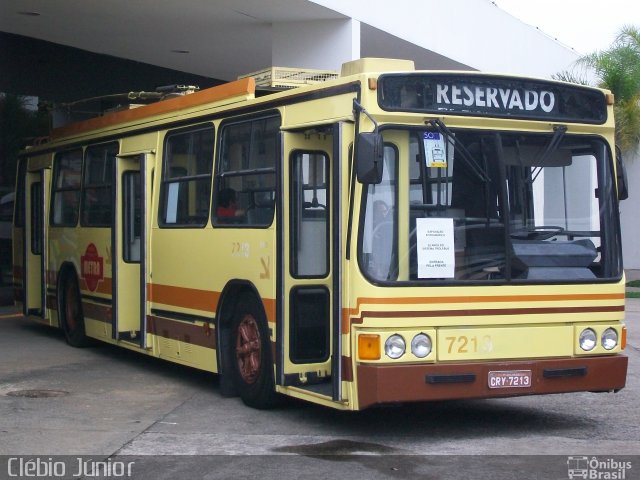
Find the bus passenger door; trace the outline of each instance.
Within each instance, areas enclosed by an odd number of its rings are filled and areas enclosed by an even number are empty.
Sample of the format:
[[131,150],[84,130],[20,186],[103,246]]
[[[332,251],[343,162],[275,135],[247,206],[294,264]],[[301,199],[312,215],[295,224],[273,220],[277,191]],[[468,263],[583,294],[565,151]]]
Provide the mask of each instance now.
[[113,338],[134,343],[144,348],[146,339],[145,331],[146,321],[146,228],[146,184],[144,180],[146,173],[146,154],[128,156],[122,155],[117,157],[114,183],[116,187],[112,245],[112,271],[114,297],[113,302]]
[[333,125],[301,133],[283,132],[283,163],[281,184],[284,192],[282,203],[282,214],[279,219],[280,265],[280,303],[278,319],[276,348],[277,354],[276,383],[285,386],[295,386],[330,398],[335,396],[335,387],[332,381],[333,337],[333,277],[335,270],[333,259],[334,212],[333,197]]
[[46,245],[45,241],[46,201],[46,190],[49,178],[49,169],[44,169],[36,171],[28,171],[25,179],[26,205],[24,242],[25,296],[24,310],[26,314],[38,316],[46,319]]

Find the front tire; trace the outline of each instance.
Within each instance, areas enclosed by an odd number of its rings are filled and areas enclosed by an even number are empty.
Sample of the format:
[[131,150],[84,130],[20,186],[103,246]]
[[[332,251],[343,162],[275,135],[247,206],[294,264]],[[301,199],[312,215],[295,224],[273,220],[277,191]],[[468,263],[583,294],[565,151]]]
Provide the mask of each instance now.
[[245,404],[254,408],[263,409],[273,408],[278,402],[278,396],[275,391],[275,385],[273,373],[273,362],[271,352],[271,343],[264,313],[259,303],[254,296],[245,294],[240,297],[235,311],[232,325],[231,346],[233,354],[231,366],[236,387],[239,394]]

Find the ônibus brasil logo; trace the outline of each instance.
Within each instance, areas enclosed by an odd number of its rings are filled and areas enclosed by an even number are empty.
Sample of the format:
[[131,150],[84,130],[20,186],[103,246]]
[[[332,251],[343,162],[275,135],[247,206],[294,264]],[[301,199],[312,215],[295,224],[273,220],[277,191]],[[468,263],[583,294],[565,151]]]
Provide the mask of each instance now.
[[103,257],[99,256],[96,246],[92,243],[87,246],[85,254],[81,256],[81,276],[85,281],[89,290],[93,292],[96,291],[99,282],[103,280],[104,276],[103,263]]
[[586,480],[627,480],[627,471],[632,468],[632,462],[621,460],[614,458],[603,458],[583,456],[569,456],[567,460],[568,474],[569,479],[573,479],[578,478]]

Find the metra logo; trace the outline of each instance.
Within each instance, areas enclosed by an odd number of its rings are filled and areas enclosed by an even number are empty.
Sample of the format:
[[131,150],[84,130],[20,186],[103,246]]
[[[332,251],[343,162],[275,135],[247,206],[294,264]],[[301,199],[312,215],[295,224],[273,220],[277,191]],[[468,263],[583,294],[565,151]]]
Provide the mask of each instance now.
[[554,92],[543,90],[539,91],[527,89],[511,88],[502,88],[479,86],[437,84],[436,93],[436,103],[447,105],[462,105],[470,107],[482,107],[509,111],[509,110],[532,111],[541,110],[548,113],[553,111],[556,101]]
[[96,246],[91,243],[87,247],[85,254],[81,256],[81,276],[85,281],[90,291],[94,292],[97,288],[99,282],[103,280],[104,276],[103,271],[103,257],[99,256]]

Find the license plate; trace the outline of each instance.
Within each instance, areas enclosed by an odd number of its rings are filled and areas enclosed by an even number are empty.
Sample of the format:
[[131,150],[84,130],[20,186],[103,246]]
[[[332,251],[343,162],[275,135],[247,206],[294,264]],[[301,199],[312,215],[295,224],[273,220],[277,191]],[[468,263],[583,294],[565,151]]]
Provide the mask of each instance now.
[[532,386],[532,374],[531,370],[517,370],[513,371],[490,371],[488,375],[488,385],[490,389],[507,388],[528,388]]

